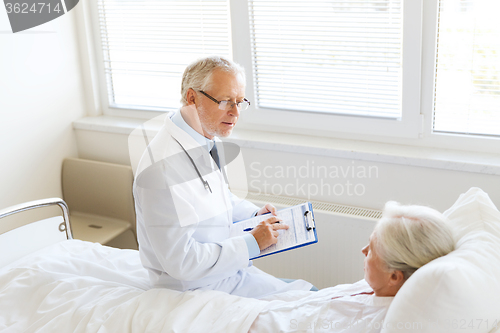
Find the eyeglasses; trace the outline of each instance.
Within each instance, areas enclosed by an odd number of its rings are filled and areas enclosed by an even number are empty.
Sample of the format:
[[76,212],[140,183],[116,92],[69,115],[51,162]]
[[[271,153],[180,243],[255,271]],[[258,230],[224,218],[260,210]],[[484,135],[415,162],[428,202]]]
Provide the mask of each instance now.
[[199,90],[200,94],[201,93],[211,100],[219,105],[219,109],[221,110],[228,111],[232,109],[236,105],[237,108],[241,111],[245,110],[249,107],[250,103],[245,97],[243,101],[237,103],[229,101],[219,101],[206,93],[203,91]]

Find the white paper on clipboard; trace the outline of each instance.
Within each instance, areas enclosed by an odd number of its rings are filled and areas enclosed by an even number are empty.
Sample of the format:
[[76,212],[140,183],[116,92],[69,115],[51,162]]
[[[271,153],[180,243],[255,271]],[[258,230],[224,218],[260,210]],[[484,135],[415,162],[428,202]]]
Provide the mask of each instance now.
[[[317,237],[316,226],[313,213],[312,205],[308,202],[302,204],[282,209],[277,212],[277,216],[281,219],[283,223],[288,225],[290,229],[284,230],[279,230],[278,242],[275,244],[261,251],[260,255],[250,259],[254,259],[273,254],[316,243],[318,241]],[[273,216],[269,214],[265,214],[241,221],[236,222],[232,225],[230,237],[240,236],[245,234],[249,228],[253,228],[261,222]]]

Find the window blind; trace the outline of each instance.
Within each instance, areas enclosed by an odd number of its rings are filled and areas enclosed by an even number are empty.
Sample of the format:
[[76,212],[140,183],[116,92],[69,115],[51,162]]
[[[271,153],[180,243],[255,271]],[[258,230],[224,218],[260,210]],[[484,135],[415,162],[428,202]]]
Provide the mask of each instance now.
[[500,3],[496,0],[441,0],[439,6],[439,12],[434,113],[434,131],[452,133],[487,135],[500,135],[500,21],[498,17],[500,10]]
[[164,110],[180,107],[180,87],[182,74],[186,66],[193,61],[203,56],[212,55],[231,56],[229,7],[228,0],[197,1],[193,0],[177,1],[154,1],[98,0],[99,22],[107,87],[110,106],[114,107],[135,108],[154,110]]
[[402,0],[371,0],[349,1],[333,0],[309,1],[287,0],[256,0],[249,2],[252,47],[256,96],[259,107],[366,116],[397,118],[401,117],[402,39]]

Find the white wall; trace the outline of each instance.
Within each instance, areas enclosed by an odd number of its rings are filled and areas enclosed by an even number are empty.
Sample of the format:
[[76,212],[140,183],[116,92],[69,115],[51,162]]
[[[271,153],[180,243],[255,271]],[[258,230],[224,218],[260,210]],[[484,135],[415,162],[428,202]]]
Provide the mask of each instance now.
[[[496,203],[500,206],[500,180],[499,176],[434,168],[348,159],[283,152],[277,152],[253,149],[243,149],[250,191],[266,191],[276,195],[286,195],[285,191],[293,189],[291,196],[301,198],[349,205],[375,209],[382,209],[386,201],[395,200],[405,204],[417,204],[428,205],[443,212],[454,203],[460,194],[474,186],[479,187],[486,191]],[[272,185],[265,185],[265,180]]]
[[[488,193],[495,203],[500,207],[500,177],[496,175],[425,167],[339,158],[263,149],[242,148],[246,168],[248,189],[253,192],[266,192],[270,194],[288,196],[382,210],[385,201],[394,200],[407,204],[419,204],[428,205],[441,211],[446,210],[455,202],[459,195],[474,186],[479,187]],[[127,143],[128,135],[77,129],[77,134],[80,157],[120,164],[130,164]],[[322,166],[326,166],[329,172],[325,175]],[[338,170],[337,177],[333,170]],[[354,176],[351,169],[355,170]]]
[[76,9],[50,22],[26,31],[13,34],[5,10],[0,10],[0,173],[0,208],[26,201],[49,197],[62,197],[60,179],[61,164],[64,157],[78,155],[72,121],[85,116],[86,112],[75,20]]

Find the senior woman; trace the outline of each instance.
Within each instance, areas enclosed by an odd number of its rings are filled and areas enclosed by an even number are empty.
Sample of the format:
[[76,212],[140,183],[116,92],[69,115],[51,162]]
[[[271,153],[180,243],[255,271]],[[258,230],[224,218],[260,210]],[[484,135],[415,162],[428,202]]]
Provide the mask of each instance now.
[[455,249],[455,244],[453,234],[444,216],[430,207],[412,205],[407,206],[391,201],[385,204],[382,218],[378,221],[367,245],[361,250],[364,255],[364,279],[353,284],[346,284],[324,289],[317,292],[289,292],[268,297],[269,304],[259,315],[252,326],[250,332],[307,332],[311,331],[330,332],[378,332],[382,329],[385,315],[394,297],[403,284],[416,270],[432,260],[447,254]]

